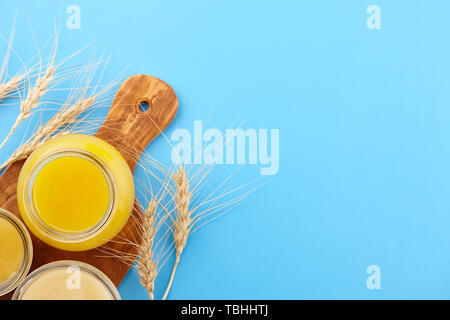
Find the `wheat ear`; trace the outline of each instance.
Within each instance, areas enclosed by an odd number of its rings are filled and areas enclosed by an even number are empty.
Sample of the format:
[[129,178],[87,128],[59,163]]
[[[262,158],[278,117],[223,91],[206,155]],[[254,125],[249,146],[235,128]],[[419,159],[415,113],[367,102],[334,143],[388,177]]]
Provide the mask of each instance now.
[[14,92],[18,88],[20,83],[22,82],[25,77],[24,75],[17,75],[19,76],[15,76],[8,81],[8,82],[0,84],[0,101],[4,100],[5,98],[9,96],[10,93]]
[[165,300],[169,294],[174,278],[176,270],[180,261],[181,254],[186,246],[189,235],[193,225],[192,213],[189,208],[191,202],[192,194],[190,190],[189,181],[184,169],[181,165],[172,178],[175,184],[176,190],[176,197],[175,201],[176,205],[176,218],[170,216],[174,226],[174,231],[173,229],[176,255],[170,279],[164,295],[162,299]]
[[0,171],[15,162],[26,158],[38,147],[52,138],[58,136],[70,133],[70,130],[66,131],[60,129],[65,126],[75,123],[78,116],[92,106],[96,98],[96,96],[79,100],[71,106],[63,109],[53,116],[44,126],[40,126],[34,135],[14,152],[9,159],[4,162],[0,167]]
[[154,258],[155,253],[153,249],[154,242],[157,230],[156,226],[156,212],[157,204],[155,200],[151,200],[148,207],[144,212],[142,227],[142,241],[138,248],[137,254],[139,258],[137,261],[137,270],[141,283],[146,289],[151,300],[154,300],[154,285],[158,272],[158,265]]
[[21,122],[31,116],[33,110],[37,108],[39,104],[39,101],[46,91],[48,87],[54,76],[55,69],[53,66],[49,66],[43,76],[37,79],[35,87],[30,89],[26,98],[20,105],[20,113],[7,136],[0,145],[0,149],[4,146]]

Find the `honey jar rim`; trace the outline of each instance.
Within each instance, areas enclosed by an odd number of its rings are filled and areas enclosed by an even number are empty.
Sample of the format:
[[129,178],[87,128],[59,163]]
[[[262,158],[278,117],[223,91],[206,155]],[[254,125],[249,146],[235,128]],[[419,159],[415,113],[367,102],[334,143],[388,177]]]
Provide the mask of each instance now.
[[[98,156],[90,151],[79,148],[62,148],[52,152],[38,160],[32,166],[25,182],[23,195],[24,199],[24,208],[28,214],[28,219],[39,231],[55,241],[66,243],[78,243],[86,241],[100,234],[107,226],[112,219],[117,208],[118,199],[118,195],[115,178],[109,166]],[[50,162],[64,156],[79,157],[91,162],[102,172],[107,182],[110,196],[107,210],[99,222],[90,228],[76,233],[72,233],[56,230],[42,220],[39,215],[34,205],[33,196],[33,189],[36,178],[43,167]]]
[[107,275],[97,268],[89,264],[80,261],[72,260],[59,260],[43,265],[32,272],[23,280],[17,288],[13,295],[12,300],[21,300],[21,298],[31,284],[41,275],[54,270],[68,268],[78,268],[82,271],[87,273],[92,276],[101,283],[110,294],[113,301],[114,300],[121,300],[121,297],[116,286],[115,286],[111,280]]

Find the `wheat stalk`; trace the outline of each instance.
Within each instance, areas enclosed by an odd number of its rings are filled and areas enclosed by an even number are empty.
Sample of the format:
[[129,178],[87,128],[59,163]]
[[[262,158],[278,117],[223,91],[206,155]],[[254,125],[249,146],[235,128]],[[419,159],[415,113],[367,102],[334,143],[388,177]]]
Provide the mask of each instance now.
[[[170,179],[163,182],[160,190],[155,196],[152,188],[147,186],[144,182],[135,177],[136,183],[136,191],[141,194],[149,203],[146,209],[137,201],[138,207],[134,209],[133,213],[130,217],[133,221],[119,234],[107,244],[96,249],[106,254],[106,257],[113,257],[117,258],[135,270],[139,277],[142,285],[146,290],[150,299],[154,300],[154,296],[155,282],[159,272],[166,262],[172,251],[172,245],[167,246],[167,242],[169,238],[170,230],[163,232],[157,236],[163,225],[167,224],[166,205],[162,202],[167,194],[168,186]],[[133,252],[123,252],[115,248],[114,244],[119,244],[133,246],[136,250]],[[129,156],[134,157],[139,153],[131,148]],[[148,169],[138,163],[137,166],[143,167],[148,181]],[[150,201],[148,198],[147,194],[150,194]]]
[[[230,200],[217,203],[220,200],[246,187],[252,182],[225,192],[219,195],[215,195],[228,181],[233,176],[231,175],[227,178],[213,191],[205,194],[205,191],[201,192],[202,186],[205,185],[206,176],[210,173],[214,166],[205,165],[195,172],[189,177],[190,170],[187,171],[181,164],[176,170],[170,169],[144,153],[140,158],[143,163],[141,167],[161,184],[163,192],[170,194],[170,199],[165,208],[165,217],[169,217],[172,224],[169,228],[168,232],[172,232],[174,241],[175,259],[169,281],[162,299],[167,299],[174,281],[175,274],[181,260],[182,254],[187,244],[189,237],[202,227],[229,211],[256,189],[244,193]],[[122,253],[115,250],[113,255],[132,265],[135,255],[124,252]],[[121,150],[125,155],[138,159],[141,152],[133,152],[133,150]],[[151,171],[149,167],[155,168],[162,173],[165,178],[160,178]],[[174,186],[164,182],[165,179],[173,182]],[[167,138],[161,130],[161,134],[170,143]],[[121,140],[120,135],[116,139]],[[196,203],[198,198],[200,203]]]
[[50,65],[43,76],[38,78],[34,87],[30,89],[25,100],[21,103],[20,108],[20,113],[7,136],[0,145],[0,149],[5,145],[21,122],[30,117],[32,113],[39,105],[39,101],[46,92],[48,87],[54,76],[55,69],[56,68]]
[[[149,175],[156,179],[157,183],[162,185],[158,196],[154,197],[151,181],[146,183],[137,179],[136,191],[147,190],[152,195],[149,207],[156,205],[162,207],[163,219],[158,220],[156,215],[152,217],[146,210],[142,210],[145,214],[138,213],[142,218],[137,218],[132,215],[132,219],[137,219],[137,229],[129,236],[118,236],[119,240],[112,240],[111,242],[136,246],[138,253],[123,252],[107,245],[99,249],[108,256],[118,258],[136,271],[140,278],[141,284],[147,289],[150,299],[153,299],[154,283],[160,270],[172,252],[175,251],[175,259],[170,278],[162,299],[167,299],[174,281],[176,271],[180,263],[182,254],[187,244],[189,237],[202,227],[229,211],[254,190],[246,192],[228,201],[223,201],[217,204],[218,201],[246,187],[249,183],[217,195],[215,194],[231,179],[232,175],[227,178],[212,192],[200,192],[201,187],[205,184],[205,179],[213,167],[203,166],[189,177],[189,172],[182,166],[176,167],[179,169],[170,169],[144,152],[140,158],[142,164],[137,163],[144,171],[148,181]],[[169,225],[165,236],[169,233],[173,233],[173,249],[171,244],[162,255],[161,250],[166,244],[160,245],[161,241],[156,235],[166,217],[170,218],[171,225]],[[141,152],[130,150],[120,150],[125,156],[138,159]],[[163,178],[151,171],[150,167],[162,173]],[[162,203],[167,194],[169,201]],[[114,138],[119,140],[123,138],[118,136]],[[165,258],[164,262],[160,263],[161,258]],[[198,204],[196,198],[200,198]]]
[[165,300],[169,293],[174,279],[175,273],[180,261],[181,255],[187,243],[188,238],[193,226],[192,212],[190,210],[190,206],[192,195],[190,189],[188,177],[187,177],[183,166],[180,166],[176,173],[173,175],[173,179],[176,189],[176,197],[175,201],[176,213],[176,218],[170,216],[174,226],[173,232],[176,252],[175,260],[172,271],[167,288],[162,299]]
[[0,171],[17,161],[25,159],[37,148],[52,138],[70,133],[72,130],[60,130],[62,127],[76,123],[79,115],[91,107],[92,107],[97,96],[94,96],[89,98],[81,99],[76,102],[70,107],[63,108],[57,113],[44,125],[39,127],[35,134],[25,143],[16,150],[0,167]]
[[157,230],[156,227],[156,212],[157,204],[155,200],[151,200],[148,207],[144,212],[142,227],[142,241],[138,248],[137,254],[139,258],[137,262],[137,270],[141,283],[147,291],[150,299],[153,300],[154,283],[158,272],[158,263],[154,259],[155,253],[153,249],[154,242]]
[[18,89],[20,83],[24,80],[25,76],[23,75],[17,75],[19,76],[15,76],[8,81],[8,82],[0,84],[0,101],[1,101],[8,97],[10,93]]
[[[147,292],[150,299],[154,300],[155,281],[159,272],[169,257],[171,246],[166,249],[168,230],[161,236],[157,238],[157,235],[165,221],[167,216],[156,209],[159,207],[165,207],[160,202],[164,196],[156,197],[152,196],[152,199],[145,210],[138,201],[138,210],[134,211],[130,217],[133,221],[130,228],[126,228],[107,244],[97,249],[97,250],[106,254],[106,256],[96,256],[101,257],[114,257],[126,264],[136,272],[140,278],[140,282]],[[124,252],[114,248],[115,244],[127,245],[135,248],[135,252]]]

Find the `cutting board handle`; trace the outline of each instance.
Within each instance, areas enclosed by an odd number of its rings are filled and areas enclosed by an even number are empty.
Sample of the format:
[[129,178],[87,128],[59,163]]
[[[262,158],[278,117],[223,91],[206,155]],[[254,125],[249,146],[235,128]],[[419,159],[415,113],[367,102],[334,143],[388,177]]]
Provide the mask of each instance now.
[[[119,150],[126,160],[133,172],[137,162],[141,154],[148,144],[168,126],[174,118],[178,109],[178,100],[174,90],[167,84],[163,81],[154,77],[147,75],[134,75],[123,82],[116,94],[109,112],[104,123],[95,135],[111,144]],[[148,110],[142,109],[140,106],[148,105]]]

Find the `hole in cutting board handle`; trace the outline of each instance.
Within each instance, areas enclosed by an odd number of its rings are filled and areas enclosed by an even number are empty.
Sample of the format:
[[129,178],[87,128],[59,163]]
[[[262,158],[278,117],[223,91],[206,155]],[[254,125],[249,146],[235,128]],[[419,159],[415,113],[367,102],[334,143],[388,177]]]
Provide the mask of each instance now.
[[144,113],[150,110],[151,106],[151,104],[150,102],[146,100],[143,100],[138,103],[138,109],[139,111]]

